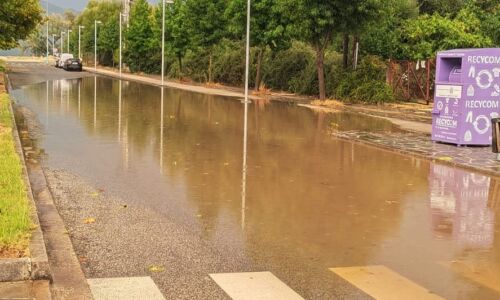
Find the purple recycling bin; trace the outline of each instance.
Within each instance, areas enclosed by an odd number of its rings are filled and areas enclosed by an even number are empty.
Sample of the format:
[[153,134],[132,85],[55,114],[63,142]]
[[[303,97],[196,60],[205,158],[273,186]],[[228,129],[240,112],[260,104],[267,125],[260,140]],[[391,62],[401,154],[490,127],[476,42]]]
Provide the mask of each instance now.
[[439,52],[437,57],[435,94],[433,116],[432,140],[459,145],[479,145],[488,146],[492,144],[491,119],[500,117],[500,48],[492,48],[488,49],[462,49]]

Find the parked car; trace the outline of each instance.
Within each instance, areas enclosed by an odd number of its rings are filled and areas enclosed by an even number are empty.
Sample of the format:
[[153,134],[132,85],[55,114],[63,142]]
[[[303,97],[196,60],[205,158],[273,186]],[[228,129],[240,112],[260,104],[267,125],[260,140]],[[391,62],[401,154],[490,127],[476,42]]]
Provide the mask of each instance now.
[[74,58],[69,58],[64,62],[63,69],[67,71],[74,70],[78,71],[82,71],[82,63],[80,59]]
[[73,54],[65,53],[63,53],[63,55],[62,53],[58,62],[58,66],[59,68],[63,68],[64,66],[64,62],[65,64],[66,60],[74,58]]

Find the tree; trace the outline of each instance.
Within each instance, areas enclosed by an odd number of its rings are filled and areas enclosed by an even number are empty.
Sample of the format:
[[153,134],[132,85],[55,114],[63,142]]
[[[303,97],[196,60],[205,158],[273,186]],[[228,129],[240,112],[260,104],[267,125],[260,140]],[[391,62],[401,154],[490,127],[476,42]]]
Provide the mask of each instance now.
[[379,56],[385,59],[389,59],[393,58],[398,59],[404,59],[401,52],[399,30],[406,21],[418,17],[418,6],[415,0],[388,0],[384,6],[382,12],[380,19],[375,26],[370,26],[364,30],[361,36],[361,40],[363,41],[363,52],[365,53]]
[[183,68],[182,59],[185,55],[190,46],[189,30],[187,25],[185,21],[187,17],[187,7],[184,1],[176,1],[172,7],[167,13],[166,28],[166,38],[167,44],[172,52],[176,55],[179,65],[179,76],[182,76]]
[[467,0],[419,0],[418,2],[420,9],[421,14],[432,14],[437,13],[443,16],[450,15],[454,16],[462,9],[466,1]]
[[[264,54],[267,49],[275,50],[287,47],[290,43],[290,39],[285,30],[285,25],[280,11],[276,5],[276,1],[270,0],[252,0],[251,25],[251,45],[257,48],[256,74],[255,83],[255,90],[258,91],[261,83],[261,70]],[[228,20],[228,26],[229,32],[235,36],[239,40],[245,40],[246,36],[246,24],[247,0],[234,0],[229,2],[226,12],[226,16]]]
[[468,10],[463,10],[453,19],[447,18],[437,14],[429,15],[425,14],[415,19],[406,21],[401,31],[401,39],[399,42],[403,54],[407,59],[421,60],[435,57],[437,51],[461,48],[470,48],[487,47],[492,45],[492,40],[480,31],[480,20]]
[[119,49],[119,16],[117,13],[116,15],[102,23],[100,34],[100,37],[98,46],[98,50],[100,54],[100,62],[105,65],[114,65],[115,61],[115,54]]
[[35,30],[37,25],[42,21],[42,11],[38,0],[2,0],[0,3],[0,49],[10,49],[18,46],[18,41],[27,37],[31,32]]
[[126,42],[126,47],[124,56],[125,60],[132,72],[148,72],[155,64],[151,62],[152,54],[157,48],[157,42],[153,35],[153,31],[152,12],[151,8],[146,0],[135,0],[131,10],[129,20],[129,27],[126,32],[125,36]]
[[[352,44],[352,57],[354,61],[356,46],[360,41],[360,35],[370,27],[379,26],[381,17],[384,11],[381,4],[378,0],[361,0],[356,2],[354,7],[344,6],[345,10],[344,18],[340,21],[343,23],[344,30],[343,43],[343,64],[344,68],[348,68],[348,57],[350,36],[353,35]],[[392,0],[384,0],[384,6],[390,5]]]
[[118,46],[118,17],[121,10],[121,6],[119,2],[115,1],[106,1],[90,0],[87,5],[84,11],[78,16],[73,24],[70,42],[73,48],[77,53],[78,45],[78,26],[85,26],[81,31],[81,46],[82,56],[89,58],[93,57],[95,40],[94,36],[95,24],[96,19],[104,24],[98,25],[98,56],[99,63],[106,65],[112,64],[112,53]]
[[378,6],[379,4],[377,0],[316,0],[312,1],[304,0],[279,0],[278,4],[282,13],[289,19],[288,26],[288,30],[296,37],[308,43],[314,48],[316,55],[316,65],[318,78],[319,92],[319,97],[322,101],[326,98],[324,62],[326,48],[331,44],[334,34],[339,33],[346,32],[348,26],[352,23],[351,19],[355,17],[357,21],[362,21],[372,19],[374,15],[378,14]]
[[[23,41],[20,46],[23,51],[29,50],[32,54],[37,55],[46,55],[46,24],[41,23],[37,26],[36,30],[31,33],[26,40]],[[60,35],[62,31],[65,31],[72,26],[70,20],[66,19],[66,14],[63,15],[59,14],[53,14],[47,17],[47,21],[49,24],[49,48],[58,48],[60,45]],[[56,36],[54,40],[52,40],[52,33]]]
[[205,49],[208,49],[209,62],[208,71],[208,82],[212,82],[213,78],[212,66],[214,46],[218,44],[227,34],[226,30],[227,22],[224,13],[226,9],[227,0],[185,0],[186,10],[186,18],[185,20],[191,41],[192,48],[197,47]]

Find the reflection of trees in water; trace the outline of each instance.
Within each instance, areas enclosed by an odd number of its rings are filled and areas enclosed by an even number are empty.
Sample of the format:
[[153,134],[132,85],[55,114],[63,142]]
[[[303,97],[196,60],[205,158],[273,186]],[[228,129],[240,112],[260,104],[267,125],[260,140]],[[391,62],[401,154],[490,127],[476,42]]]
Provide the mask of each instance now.
[[[320,254],[330,251],[343,260],[349,249],[355,249],[363,260],[371,251],[370,244],[376,244],[399,224],[401,206],[397,203],[411,190],[425,190],[427,186],[427,164],[417,165],[416,161],[382,151],[334,140],[326,136],[325,129],[333,122],[351,122],[357,126],[373,126],[373,120],[354,119],[351,115],[319,114],[287,104],[259,102],[249,110],[249,129],[247,207],[247,234],[251,244],[280,244]],[[166,88],[164,102],[163,173],[170,181],[179,180],[187,187],[187,198],[196,206],[206,234],[210,237],[223,215],[225,221],[239,224],[240,213],[242,133],[243,123],[243,105],[238,101]],[[159,88],[125,81],[122,87],[122,125],[134,156],[154,154],[159,164],[161,105]],[[94,134],[93,123],[94,78],[84,78],[81,83],[81,120],[89,135],[95,134],[116,140],[118,125],[118,81],[99,77],[97,81],[98,98],[97,103],[97,129]],[[77,118],[76,89],[72,87],[70,111]],[[384,120],[377,128],[387,126]]]

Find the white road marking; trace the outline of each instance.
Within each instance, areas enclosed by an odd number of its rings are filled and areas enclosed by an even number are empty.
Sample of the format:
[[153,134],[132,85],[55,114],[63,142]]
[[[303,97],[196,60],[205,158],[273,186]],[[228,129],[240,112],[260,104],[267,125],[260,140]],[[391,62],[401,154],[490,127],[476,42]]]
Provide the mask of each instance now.
[[330,270],[369,295],[376,299],[391,299],[398,300],[402,299],[409,300],[444,299],[426,289],[388,268],[384,266],[364,266],[362,267],[357,267],[331,268]]
[[211,278],[234,300],[274,300],[278,299],[297,300],[304,299],[270,272],[250,272],[248,273],[232,273],[210,274]]
[[493,266],[486,263],[473,263],[465,261],[455,261],[457,262],[446,263],[444,262],[440,264],[452,270],[458,274],[468,279],[493,290],[500,292],[500,275]]
[[158,300],[163,300],[165,299],[154,282],[150,277],[128,277],[126,278],[104,278],[88,279],[88,281],[94,300],[114,300],[118,299],[123,300],[135,300],[139,299]]

